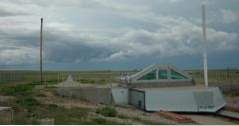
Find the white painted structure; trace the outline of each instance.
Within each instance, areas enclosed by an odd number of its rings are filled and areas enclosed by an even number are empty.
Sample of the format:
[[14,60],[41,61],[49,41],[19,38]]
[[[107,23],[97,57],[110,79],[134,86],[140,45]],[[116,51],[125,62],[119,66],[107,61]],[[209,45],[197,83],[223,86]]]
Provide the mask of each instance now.
[[128,100],[128,104],[132,105],[140,109],[147,111],[162,111],[185,112],[215,112],[219,110],[224,107],[226,103],[222,94],[218,87],[214,87],[196,86],[192,81],[193,79],[186,73],[177,69],[170,65],[152,65],[135,74],[124,78],[121,81],[121,86],[123,87],[117,88],[113,88],[112,91],[113,100],[115,104],[125,105]]
[[217,88],[207,88],[187,87],[178,87],[176,88],[172,88],[142,89],[135,89],[141,91],[141,94],[144,94],[144,103],[145,105],[143,109],[147,111],[164,111],[185,112],[215,112],[224,107],[225,103],[224,99],[219,89]]
[[114,100],[112,101],[116,104],[123,105],[127,105],[128,103],[128,89],[126,88],[116,87],[111,89],[112,93],[112,96]]
[[202,23],[203,39],[203,58],[204,74],[204,79],[205,87],[208,87],[208,72],[207,57],[207,33],[206,29],[207,31],[206,26],[206,1],[204,0],[202,0]]
[[125,88],[113,88],[112,91],[113,100],[115,104],[121,105],[125,105],[129,104],[146,111],[161,111],[184,112],[215,112],[219,110],[224,107],[226,103],[222,94],[218,87],[209,87],[209,88],[190,86],[192,87],[186,86],[188,87],[179,87],[149,88],[145,88],[141,89],[137,88],[129,89],[129,90]]

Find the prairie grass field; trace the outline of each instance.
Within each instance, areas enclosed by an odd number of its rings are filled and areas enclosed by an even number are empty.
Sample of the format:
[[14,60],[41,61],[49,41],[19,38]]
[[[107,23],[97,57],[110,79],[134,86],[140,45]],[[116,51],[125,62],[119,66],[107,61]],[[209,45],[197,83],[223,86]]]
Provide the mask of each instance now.
[[[82,84],[102,84],[117,83],[122,73],[128,73],[129,75],[138,72],[135,70],[133,71],[45,71],[44,74],[44,83],[47,84],[55,84],[63,81],[66,80],[67,76],[70,74],[73,76],[75,81],[77,81]],[[0,84],[11,84],[26,83],[30,83],[39,84],[39,72],[37,71],[0,71]],[[239,70],[233,69],[224,69],[222,70],[209,70],[208,74],[209,78],[209,84],[213,85],[218,84],[238,84],[239,82]],[[187,73],[191,76],[192,76],[196,84],[203,84],[203,71],[201,70],[187,70]]]
[[[45,87],[39,88],[39,71],[0,71],[0,106],[9,106],[13,108],[14,114],[12,124],[41,124],[41,119],[54,119],[54,124],[64,124],[62,125],[71,124],[97,124],[99,125],[110,124],[168,124],[169,123],[157,119],[158,123],[152,122],[147,114],[136,114],[142,112],[138,110],[138,111],[129,109],[122,111],[121,108],[113,106],[96,105],[87,103],[74,99],[61,97],[57,95],[54,87]],[[124,73],[132,74],[138,72],[136,71],[65,71],[44,71],[44,84],[50,85],[59,83],[65,80],[70,73],[75,80],[82,84],[89,84],[102,85],[112,83],[117,83],[120,76]],[[239,70],[209,70],[209,84],[239,84]],[[196,70],[188,70],[187,72],[192,76],[196,84],[203,84],[203,76],[202,71]],[[132,115],[128,115],[130,110]]]
[[[213,85],[222,84],[239,84],[239,70],[233,69],[224,69],[220,70],[209,70],[208,73],[208,78],[209,84]],[[201,70],[188,70],[187,73],[192,76],[196,84],[203,84],[204,82],[203,71]]]
[[[77,81],[82,84],[101,84],[116,83],[121,75],[121,73],[122,73],[126,72],[131,74],[136,72],[134,71],[78,71],[80,72],[72,71],[45,71],[43,76],[44,80],[44,83],[51,84],[55,84],[63,81],[67,79],[68,75],[72,75],[75,81]],[[0,84],[9,84],[28,83],[32,83],[39,84],[40,79],[40,75],[38,71],[0,71]]]

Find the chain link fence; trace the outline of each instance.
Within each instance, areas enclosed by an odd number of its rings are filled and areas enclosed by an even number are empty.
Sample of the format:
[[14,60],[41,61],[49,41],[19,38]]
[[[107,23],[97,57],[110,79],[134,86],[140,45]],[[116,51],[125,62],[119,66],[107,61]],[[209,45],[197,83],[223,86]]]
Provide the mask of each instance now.
[[[234,94],[239,92],[239,70],[235,69],[225,69],[223,70],[209,70],[208,73],[208,78],[209,86],[216,86],[220,88],[224,93],[227,93]],[[203,85],[204,83],[204,79],[203,70],[190,70],[192,71],[187,71],[193,78],[196,84],[199,85]]]
[[[228,69],[224,70],[209,70],[208,73],[208,80],[210,85],[214,85],[223,84],[227,85],[230,84],[239,84],[239,70],[231,69]],[[193,78],[197,85],[198,84],[204,84],[204,79],[203,70],[195,70],[193,71],[188,71],[188,72]]]
[[[61,82],[67,79],[68,75],[72,75],[73,79],[76,81],[80,83],[101,84],[113,83],[117,83],[122,73],[126,71],[76,71],[72,72],[62,71],[45,71],[43,75],[44,75],[44,82],[48,84],[60,83]],[[40,73],[37,71],[0,71],[0,84],[17,83],[33,83],[37,84],[41,81],[39,77]],[[239,70],[231,69],[228,69],[224,70],[209,70],[208,74],[209,78],[209,85],[213,86],[214,85],[239,85]],[[188,70],[187,72],[192,76],[196,84],[204,84],[203,70]]]

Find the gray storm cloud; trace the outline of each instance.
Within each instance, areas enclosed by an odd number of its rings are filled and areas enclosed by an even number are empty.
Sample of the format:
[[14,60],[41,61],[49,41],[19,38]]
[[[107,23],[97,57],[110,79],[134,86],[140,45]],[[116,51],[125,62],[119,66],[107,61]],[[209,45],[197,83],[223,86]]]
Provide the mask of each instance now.
[[[38,62],[39,56],[39,20],[41,16],[45,17],[44,32],[44,56],[48,62],[66,62],[73,63],[94,61],[107,62],[121,60],[125,60],[134,58],[147,56],[162,57],[179,56],[197,54],[201,53],[201,30],[200,17],[193,19],[178,15],[179,16],[165,14],[155,11],[151,2],[141,0],[137,6],[133,6],[137,1],[126,2],[128,1],[121,2],[112,0],[108,2],[104,0],[53,0],[51,4],[46,4],[50,2],[46,0],[33,1],[35,0],[15,0],[11,1],[3,0],[0,3],[0,34],[0,44],[0,64],[33,64]],[[233,50],[238,51],[239,46],[238,39],[238,35],[237,31],[233,32],[229,32],[209,26],[208,30],[209,52]],[[185,2],[190,3],[186,0],[177,1],[173,0],[166,4],[177,4]],[[158,6],[162,6],[167,2],[159,1],[162,3]],[[103,15],[98,15],[101,10]],[[92,17],[87,21],[87,16]],[[95,21],[90,20],[94,16]],[[108,24],[119,24],[113,26]],[[181,8],[177,8],[179,12]],[[201,10],[193,10],[200,12]],[[237,19],[233,18],[233,22]],[[89,15],[85,16],[86,12]],[[84,17],[84,23],[82,21]]]

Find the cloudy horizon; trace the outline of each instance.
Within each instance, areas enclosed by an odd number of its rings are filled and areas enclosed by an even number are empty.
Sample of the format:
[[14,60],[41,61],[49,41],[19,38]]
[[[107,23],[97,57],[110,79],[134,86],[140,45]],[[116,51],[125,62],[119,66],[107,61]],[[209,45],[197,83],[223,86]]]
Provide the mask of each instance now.
[[[162,64],[171,64],[183,69],[195,69],[202,68],[202,49],[201,45],[202,39],[201,16],[201,0],[121,0],[53,0],[50,2],[46,0],[0,0],[0,69],[37,69],[39,60],[39,42],[40,18],[44,17],[44,65],[46,69],[68,69],[72,70],[99,69],[135,69],[144,67],[148,65],[157,63]],[[239,15],[238,0],[209,0],[207,6],[208,58],[209,68],[239,68],[239,60],[238,56],[239,52]]]

